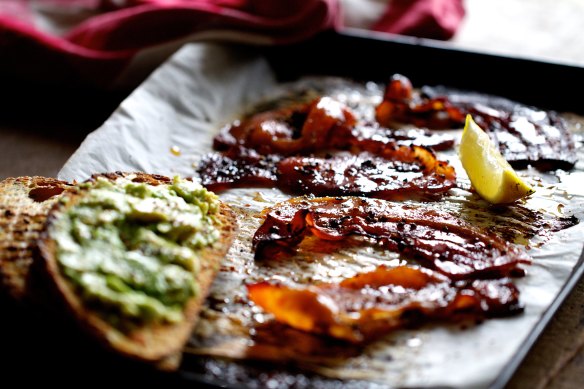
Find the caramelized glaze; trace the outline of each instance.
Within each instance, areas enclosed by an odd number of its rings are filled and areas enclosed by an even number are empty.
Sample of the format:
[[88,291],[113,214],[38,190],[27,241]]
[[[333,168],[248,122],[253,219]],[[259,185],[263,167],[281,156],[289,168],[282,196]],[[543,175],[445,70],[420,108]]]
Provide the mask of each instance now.
[[[419,163],[414,154],[427,152],[425,149],[414,149],[400,145],[392,159],[386,159],[367,153],[362,153],[355,155],[346,153],[328,158],[304,157],[289,157],[278,163],[278,187],[284,191],[294,194],[309,193],[318,196],[355,195],[395,200],[414,199],[422,199],[429,200],[438,198],[456,184],[454,173],[446,166],[436,164],[433,168]],[[403,156],[395,158],[399,153]]]
[[455,280],[499,277],[524,274],[519,264],[531,262],[530,258],[524,251],[500,238],[481,229],[474,227],[447,213],[422,206],[407,205],[380,200],[354,197],[328,197],[315,199],[297,198],[280,203],[266,211],[265,220],[253,237],[253,243],[256,259],[266,259],[283,250],[295,250],[296,246],[310,233],[323,240],[344,240],[351,236],[360,236],[370,239],[388,250],[400,253],[404,258],[417,261],[422,265],[435,270]]
[[[397,139],[392,137],[392,131],[373,125],[357,127],[355,117],[348,107],[328,97],[321,97],[308,104],[301,104],[260,113],[227,127],[215,139],[213,148],[222,152],[206,156],[199,164],[198,171],[204,186],[215,192],[236,187],[265,187],[274,186],[293,194],[334,195],[359,195],[390,199],[437,199],[455,185],[456,179],[455,169],[443,161],[439,161],[431,149],[411,143],[416,142],[433,144],[442,148],[451,146],[453,140],[446,136],[435,136],[417,132],[400,132]],[[329,151],[335,155],[315,156],[316,151],[321,155]],[[416,135],[423,138],[413,139]]]
[[243,121],[238,121],[224,128],[214,140],[214,149],[220,151],[226,151],[235,146],[241,146],[255,150],[261,154],[274,154],[287,155],[304,154],[320,150],[327,147],[331,138],[336,132],[349,133],[356,122],[354,114],[343,104],[329,97],[321,97],[307,104],[298,104],[265,112],[260,112]]
[[391,269],[381,266],[370,272],[360,274],[336,284],[329,283],[307,286],[264,282],[248,285],[249,298],[257,305],[274,315],[277,320],[304,331],[324,334],[351,342],[363,342],[398,328],[419,323],[426,320],[456,321],[514,314],[521,311],[518,290],[509,279],[495,280],[481,280],[453,282],[446,277],[428,270],[409,266],[400,266]]
[[552,111],[545,111],[500,99],[491,99],[471,93],[457,93],[441,88],[424,87],[421,92],[415,92],[410,81],[402,75],[394,75],[386,87],[383,100],[376,108],[376,119],[383,126],[389,127],[396,123],[409,123],[419,127],[438,129],[463,127],[467,113],[471,114],[478,125],[482,127],[489,135],[507,161],[515,168],[523,168],[532,165],[543,172],[557,169],[571,170],[576,163],[575,142],[565,123],[558,114]]

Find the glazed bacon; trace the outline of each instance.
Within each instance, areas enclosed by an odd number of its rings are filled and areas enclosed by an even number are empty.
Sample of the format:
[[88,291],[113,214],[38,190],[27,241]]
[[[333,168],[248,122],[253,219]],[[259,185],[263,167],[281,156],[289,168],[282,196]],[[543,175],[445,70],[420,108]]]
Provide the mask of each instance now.
[[349,133],[356,122],[355,116],[345,105],[328,97],[322,97],[307,104],[300,104],[256,114],[245,120],[233,124],[224,128],[214,140],[214,150],[225,151],[235,146],[239,146],[255,150],[261,154],[272,154],[287,155],[304,154],[324,149],[329,143],[331,135],[340,132],[344,134]]
[[456,186],[456,177],[454,169],[446,163],[435,159],[434,154],[422,147],[396,146],[391,151],[390,158],[384,158],[365,152],[357,154],[343,153],[326,157],[289,157],[285,158],[275,155],[260,155],[253,150],[234,148],[223,154],[216,153],[210,154],[203,158],[198,169],[202,184],[208,189],[217,192],[236,187],[276,187],[285,192],[298,195],[308,193],[318,196],[353,195],[395,200],[413,199],[426,200],[437,200],[447,191]]
[[411,82],[407,77],[399,74],[394,74],[391,78],[384,92],[383,100],[376,108],[376,120],[383,126],[390,127],[397,123],[407,123],[412,124],[418,127],[424,127],[434,129],[438,129],[458,127],[465,124],[466,112],[452,103],[444,96],[437,96],[432,98],[428,98],[417,92],[414,92]]
[[401,146],[409,146],[413,145],[431,149],[437,151],[447,150],[452,148],[454,144],[454,138],[449,135],[440,133],[435,131],[431,132],[421,129],[412,128],[406,129],[392,129],[381,127],[376,124],[365,124],[354,127],[351,132],[345,134],[338,132],[338,136],[332,139],[336,148],[345,149],[352,147],[360,149],[372,148],[372,144],[379,148],[383,146],[387,148],[394,144]]
[[471,114],[477,123],[488,132],[492,140],[498,147],[502,154],[513,167],[521,169],[531,165],[542,171],[560,169],[571,170],[577,161],[574,138],[567,128],[566,123],[555,112],[539,110],[500,99],[499,100],[469,93],[458,93],[439,88],[423,87],[421,93],[413,90],[410,80],[401,75],[394,75],[386,87],[383,100],[376,108],[376,119],[381,126],[390,127],[397,123],[408,123],[421,127],[433,129],[454,128],[464,126],[466,114]]
[[398,252],[404,257],[419,262],[422,266],[433,269],[455,280],[501,277],[524,274],[519,264],[531,263],[530,257],[523,251],[500,238],[468,224],[450,214],[425,207],[388,202],[383,200],[353,197],[326,198],[297,198],[281,203],[266,211],[265,220],[253,236],[253,245],[256,259],[270,258],[283,250],[294,251],[306,236],[310,233],[321,239],[333,241],[346,239],[350,236],[362,236],[391,251]]
[[212,153],[205,156],[200,162],[198,168],[198,173],[201,178],[201,184],[213,192],[220,192],[231,188],[246,187],[274,187],[278,184],[277,165],[280,161],[281,157],[274,155],[260,155],[256,151],[239,147],[234,147],[225,153]]
[[[346,153],[327,158],[305,157],[289,157],[278,163],[278,187],[283,191],[294,194],[309,193],[316,196],[328,196],[347,195],[373,197],[389,200],[401,200],[410,199],[429,200],[438,199],[443,193],[456,185],[455,175],[452,167],[443,162],[432,160],[427,163],[419,163],[426,158],[431,159],[431,154],[425,149],[400,146],[395,151],[392,159],[385,159],[365,152],[355,155]],[[398,153],[404,154],[396,159]]]
[[384,148],[391,149],[397,145],[430,147],[436,150],[446,150],[453,146],[454,140],[450,135],[432,133],[419,129],[392,129],[380,127],[376,124],[358,124],[354,113],[345,105],[329,97],[324,96],[309,103],[299,104],[256,114],[242,121],[238,121],[222,129],[219,135],[215,137],[213,146],[216,151],[227,151],[234,147],[242,147],[254,150],[260,154],[294,155],[304,155],[325,150],[344,150],[355,148],[362,150],[374,147],[378,149]]
[[519,313],[522,309],[519,299],[519,292],[508,276],[523,274],[518,265],[531,262],[529,256],[523,251],[495,236],[469,225],[452,215],[422,206],[405,205],[374,199],[351,197],[297,198],[278,204],[265,212],[265,220],[254,236],[253,243],[257,259],[271,258],[283,251],[293,251],[309,233],[323,240],[338,241],[353,236],[361,236],[418,263],[423,267],[409,265],[392,268],[381,266],[369,272],[360,274],[337,283],[323,283],[315,285],[292,285],[265,281],[247,286],[250,300],[274,316],[276,320],[300,330],[326,335],[354,343],[366,342],[395,329],[419,324],[423,321],[438,321],[457,322],[471,319],[476,320]]
[[309,286],[276,284],[263,282],[247,286],[250,300],[268,312],[273,314],[277,320],[300,330],[322,334],[356,343],[370,340],[391,330],[417,324],[422,320],[436,320],[452,322],[515,314],[522,310],[519,300],[519,292],[509,279],[495,280],[481,280],[453,282],[441,274],[417,267],[401,266],[391,269],[381,266],[370,272],[360,274],[336,284],[330,283]]
[[[402,132],[399,139],[393,139],[387,129],[371,126],[355,127],[355,117],[346,106],[328,97],[322,97],[310,103],[262,113],[224,129],[215,139],[214,147],[223,153],[207,155],[199,164],[198,171],[204,186],[213,191],[220,191],[237,187],[267,187],[274,186],[293,194],[336,195],[358,195],[396,200],[410,198],[435,200],[456,185],[456,175],[453,167],[438,159],[430,149],[412,144],[406,138],[415,134]],[[452,138],[437,136],[425,136],[422,140],[445,148],[452,144]],[[310,155],[317,151],[322,153],[330,151],[338,154],[322,157]]]

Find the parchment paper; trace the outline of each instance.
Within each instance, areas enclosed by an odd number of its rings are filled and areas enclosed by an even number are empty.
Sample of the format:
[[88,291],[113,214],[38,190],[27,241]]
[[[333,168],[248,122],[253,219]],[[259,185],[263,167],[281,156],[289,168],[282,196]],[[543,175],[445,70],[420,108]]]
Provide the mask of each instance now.
[[[213,137],[222,125],[228,123],[251,104],[271,94],[277,87],[273,71],[262,57],[253,51],[238,47],[209,44],[191,44],[184,47],[127,98],[101,128],[91,133],[59,173],[59,179],[84,180],[93,173],[118,170],[189,176],[194,175],[194,164],[201,155],[210,151]],[[401,331],[391,336],[391,341],[374,344],[361,355],[349,358],[336,365],[331,375],[336,377],[366,379],[393,386],[447,386],[486,387],[496,378],[549,306],[569,276],[582,250],[584,231],[582,223],[564,231],[535,239],[530,243],[534,264],[529,267],[527,276],[517,281],[526,310],[523,314],[510,318],[490,320],[462,331],[459,327],[439,325]],[[230,274],[224,271],[212,291],[215,297],[229,298],[231,293],[241,293],[244,282],[264,276],[267,270],[253,263],[249,235],[259,223],[253,213],[287,197],[275,189],[229,191],[221,197],[241,212],[242,233],[226,260],[237,268]],[[584,175],[581,164],[570,174],[560,173],[543,176],[533,171],[521,172],[536,185],[537,194],[526,204],[533,209],[543,209],[549,214],[575,215],[582,220],[584,207]],[[338,263],[328,264],[324,259],[300,270],[312,271],[324,281],[347,275],[337,270]],[[365,271],[376,265],[375,253],[353,256]],[[456,211],[458,204],[465,202],[470,193],[459,191],[448,200],[447,209]],[[199,335],[217,330],[213,326],[220,322],[203,318]],[[446,155],[456,168],[461,181],[466,182],[464,172],[454,156]],[[311,369],[325,373],[329,371],[318,364]],[[348,276],[360,270],[348,265]],[[226,354],[235,353],[232,347]]]

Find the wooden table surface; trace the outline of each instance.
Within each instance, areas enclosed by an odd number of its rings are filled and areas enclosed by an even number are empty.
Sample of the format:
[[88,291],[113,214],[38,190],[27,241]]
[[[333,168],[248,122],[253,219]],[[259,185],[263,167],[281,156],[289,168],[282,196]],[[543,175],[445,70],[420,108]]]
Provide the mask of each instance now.
[[[106,94],[96,94],[81,90],[58,90],[19,82],[15,85],[5,87],[0,97],[0,179],[10,176],[31,175],[55,176],[57,172],[88,133],[98,127],[109,115],[128,91]],[[584,2],[576,0],[555,1],[551,0],[466,0],[468,14],[465,23],[452,43],[458,47],[551,60],[584,66],[584,45],[581,32],[584,28]],[[510,382],[509,388],[584,388],[584,280],[572,292]]]

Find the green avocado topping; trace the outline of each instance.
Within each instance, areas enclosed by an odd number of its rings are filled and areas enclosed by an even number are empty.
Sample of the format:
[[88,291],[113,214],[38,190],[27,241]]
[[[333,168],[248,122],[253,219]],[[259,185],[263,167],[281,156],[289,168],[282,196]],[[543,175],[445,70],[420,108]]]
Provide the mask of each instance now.
[[175,177],[171,184],[152,185],[133,181],[133,175],[113,181],[103,178],[81,185],[83,191],[79,202],[58,214],[48,233],[57,244],[56,254],[59,266],[66,278],[75,285],[83,300],[103,314],[105,319],[119,324],[153,322],[177,322],[183,318],[183,309],[188,299],[198,293],[196,278],[199,268],[198,252],[203,248],[212,244],[219,238],[216,216],[219,208],[219,202],[217,196],[195,183]]

